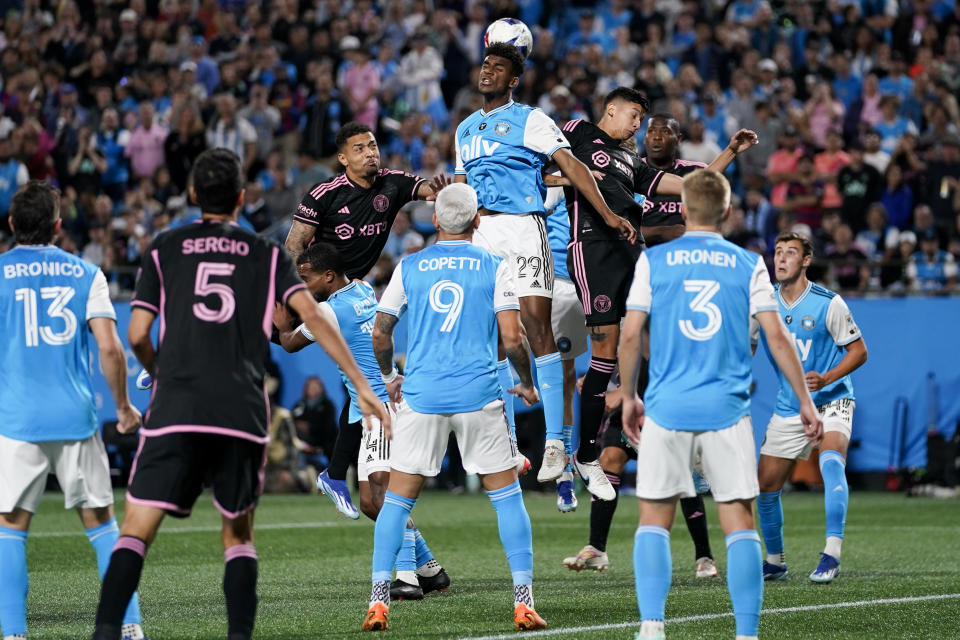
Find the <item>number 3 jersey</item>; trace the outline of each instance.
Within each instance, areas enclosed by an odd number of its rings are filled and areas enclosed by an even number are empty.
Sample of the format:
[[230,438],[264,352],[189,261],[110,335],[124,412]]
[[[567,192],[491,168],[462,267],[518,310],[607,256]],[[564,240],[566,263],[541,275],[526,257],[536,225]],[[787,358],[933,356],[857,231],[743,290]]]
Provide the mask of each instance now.
[[773,288],[762,258],[725,240],[715,232],[688,232],[681,238],[650,248],[639,257],[627,303],[628,310],[648,311],[650,326],[650,357],[649,382],[645,396],[646,412],[656,423],[668,429],[688,431],[718,430],[730,427],[750,411],[749,387],[752,377],[750,319],[759,312],[778,310]]
[[404,397],[414,411],[427,414],[449,414],[475,411],[501,396],[496,368],[497,356],[497,312],[519,308],[513,271],[504,260],[466,241],[441,241],[424,250],[406,257],[399,263],[381,299],[378,311],[399,317],[405,314],[407,318],[408,349],[402,390]]
[[105,277],[99,268],[51,245],[20,245],[0,256],[0,327],[3,337],[0,348],[0,435],[23,441],[83,440],[93,435],[98,426],[92,380],[91,339],[85,323],[96,317],[116,318]]
[[158,315],[158,341],[153,392],[142,432],[146,436],[175,432],[202,432],[237,436],[265,442],[270,420],[264,383],[275,302],[285,303],[294,292],[305,288],[286,252],[270,241],[227,222],[206,220],[162,233],[155,238],[144,256],[132,306]]

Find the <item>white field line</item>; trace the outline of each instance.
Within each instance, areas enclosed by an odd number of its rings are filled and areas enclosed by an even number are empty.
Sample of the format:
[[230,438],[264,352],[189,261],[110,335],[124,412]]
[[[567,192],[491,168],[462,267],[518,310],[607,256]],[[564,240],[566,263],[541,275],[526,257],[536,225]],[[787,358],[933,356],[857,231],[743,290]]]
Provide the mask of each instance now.
[[[798,612],[819,611],[825,609],[835,609],[918,602],[953,599],[960,599],[960,593],[868,600],[849,602],[832,603],[769,609],[762,610],[763,615]],[[626,622],[586,626],[551,629],[523,633],[522,638],[567,635],[595,631],[639,628],[639,619]],[[731,611],[726,613],[705,614],[688,616],[666,620],[667,625],[734,617]],[[519,636],[515,633],[463,638],[459,640],[515,640]]]

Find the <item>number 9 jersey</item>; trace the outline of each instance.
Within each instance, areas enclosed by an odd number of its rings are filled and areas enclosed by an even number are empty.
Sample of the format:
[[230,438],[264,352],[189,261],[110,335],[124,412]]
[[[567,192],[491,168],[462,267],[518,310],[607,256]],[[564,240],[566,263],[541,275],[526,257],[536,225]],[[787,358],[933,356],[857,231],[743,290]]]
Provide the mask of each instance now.
[[305,288],[286,252],[266,239],[226,222],[206,220],[163,232],[154,239],[143,259],[132,306],[158,315],[159,329],[153,392],[142,432],[146,436],[177,432],[192,432],[231,435],[266,441],[269,424],[269,412],[264,385],[275,301],[285,303],[295,291]]
[[19,245],[0,256],[0,329],[4,338],[0,342],[0,435],[27,442],[39,442],[61,440],[83,440],[93,435],[98,425],[91,377],[92,367],[90,360],[91,339],[85,323],[95,317],[116,318],[105,277],[99,268],[51,245]]
[[648,249],[639,257],[627,303],[627,309],[648,312],[650,325],[650,362],[648,387],[645,395],[646,413],[659,425],[670,430],[701,431],[727,429],[750,412],[749,388],[752,376],[750,318],[761,311],[778,311],[773,288],[762,258],[725,240],[718,233],[689,231],[680,238]]

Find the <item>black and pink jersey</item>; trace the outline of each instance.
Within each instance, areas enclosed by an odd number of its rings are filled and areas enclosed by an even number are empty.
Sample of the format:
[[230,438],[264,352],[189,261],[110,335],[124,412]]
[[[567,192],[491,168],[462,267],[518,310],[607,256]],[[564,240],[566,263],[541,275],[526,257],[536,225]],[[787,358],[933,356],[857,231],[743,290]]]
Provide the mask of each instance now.
[[158,315],[159,329],[153,392],[141,432],[145,437],[180,432],[208,433],[239,437],[266,443],[269,425],[269,406],[264,387],[265,369],[276,301],[285,303],[294,292],[305,288],[286,252],[272,242],[228,222],[205,220],[158,234],[144,256],[132,306]]
[[293,216],[294,220],[317,227],[312,242],[328,242],[337,246],[343,259],[344,271],[349,278],[363,278],[377,261],[386,243],[390,229],[400,209],[416,197],[417,188],[425,181],[417,176],[391,169],[381,169],[370,189],[365,188],[350,180],[345,173],[313,187],[306,193]]
[[[643,206],[643,213],[642,224],[649,227],[685,224],[682,212],[681,196],[677,195],[658,195],[654,193],[648,197]],[[706,167],[705,163],[678,159],[672,164],[674,165],[665,172],[683,177],[698,169]],[[647,158],[643,157],[642,162],[647,165]]]

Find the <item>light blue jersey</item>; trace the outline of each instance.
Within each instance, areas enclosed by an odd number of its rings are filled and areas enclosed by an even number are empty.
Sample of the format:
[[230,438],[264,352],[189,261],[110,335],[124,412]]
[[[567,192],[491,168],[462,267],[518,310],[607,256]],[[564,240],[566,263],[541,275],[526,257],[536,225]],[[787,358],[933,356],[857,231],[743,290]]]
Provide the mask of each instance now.
[[[374,291],[370,285],[361,281],[355,281],[332,294],[327,300],[319,305],[321,313],[338,328],[365,378],[379,398],[386,403],[389,399],[374,352],[371,339],[378,303]],[[362,413],[358,406],[356,389],[347,376],[340,369],[341,377],[350,397],[349,422],[353,423],[362,420]],[[299,329],[304,336],[313,341],[313,337],[306,325],[301,325]]]
[[51,245],[19,246],[0,256],[0,353],[0,434],[13,439],[31,442],[62,440],[83,440],[93,435],[98,426],[91,376],[90,339],[86,324],[93,317],[115,318],[106,280],[99,268]]
[[[802,295],[791,305],[787,305],[782,297],[779,284],[775,288],[779,311],[798,351],[804,373],[815,371],[821,374],[834,368],[845,355],[845,346],[861,338],[861,332],[853,320],[851,312],[841,297],[835,293],[810,282]],[[775,413],[786,418],[800,414],[799,402],[790,384],[778,367],[770,354],[765,335],[761,335],[761,339],[780,380]],[[814,404],[819,406],[841,398],[854,399],[852,380],[846,376],[811,394]]]
[[750,412],[749,388],[752,374],[750,318],[761,311],[777,311],[777,306],[769,276],[761,257],[724,240],[717,232],[687,232],[681,238],[650,248],[639,257],[627,303],[628,310],[648,311],[650,326],[650,355],[649,384],[645,395],[646,413],[659,425],[672,430],[705,431],[729,428]]
[[513,272],[504,260],[466,241],[441,241],[428,248],[404,258],[398,265],[381,299],[378,311],[396,316],[407,315],[408,346],[403,387],[404,398],[415,412],[427,414],[447,414],[473,412],[502,396],[497,374],[497,312],[519,308]]
[[456,175],[466,175],[467,182],[477,193],[480,206],[493,212],[518,214],[543,212],[546,189],[541,173],[546,161],[560,148],[569,148],[569,144],[553,121],[541,109],[511,102],[487,113],[481,109],[464,119],[456,130]]

